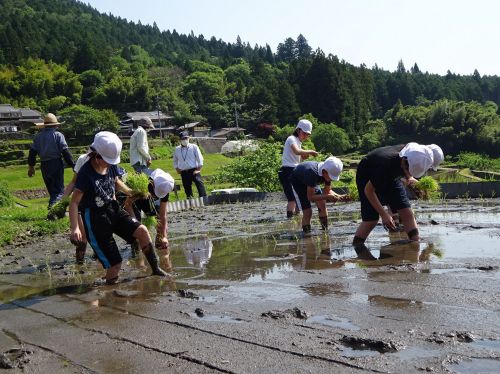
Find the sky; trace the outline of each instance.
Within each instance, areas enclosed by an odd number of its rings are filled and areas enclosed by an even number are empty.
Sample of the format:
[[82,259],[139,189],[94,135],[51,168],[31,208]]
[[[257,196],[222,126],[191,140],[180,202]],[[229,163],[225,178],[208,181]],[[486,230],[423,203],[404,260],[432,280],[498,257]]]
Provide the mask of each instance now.
[[251,46],[269,44],[274,53],[279,43],[290,37],[295,40],[299,34],[303,35],[313,49],[320,48],[326,54],[334,54],[340,59],[357,66],[364,64],[371,69],[376,63],[379,67],[393,72],[401,59],[408,70],[416,63],[421,71],[443,75],[449,70],[455,74],[470,75],[477,69],[481,75],[500,75],[500,1],[492,0],[287,0],[82,0],[99,11],[144,24],[156,23],[160,30],[175,30],[179,33],[188,34],[193,31],[195,35],[202,34],[207,40],[213,36],[226,42],[235,43],[238,35],[244,43],[249,42]]

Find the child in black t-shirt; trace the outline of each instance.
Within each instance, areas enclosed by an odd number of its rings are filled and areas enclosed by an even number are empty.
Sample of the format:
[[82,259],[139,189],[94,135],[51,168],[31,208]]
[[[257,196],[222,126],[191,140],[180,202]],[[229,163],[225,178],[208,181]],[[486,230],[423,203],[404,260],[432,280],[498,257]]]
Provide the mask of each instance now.
[[119,173],[117,166],[120,160],[120,155],[122,144],[116,134],[104,131],[97,134],[91,147],[93,151],[89,156],[89,160],[82,167],[78,173],[75,184],[69,211],[71,226],[71,242],[76,243],[82,241],[82,234],[78,225],[78,211],[80,211],[83,221],[87,238],[97,257],[106,270],[106,282],[111,285],[117,281],[122,259],[112,234],[117,234],[129,243],[137,240],[151,267],[154,275],[168,275],[159,266],[158,258],[151,241],[148,230],[118,205],[115,194],[115,188],[129,190],[118,177]]
[[[298,204],[303,213],[302,222],[302,228],[305,234],[311,232],[311,223],[312,213],[311,202],[315,202],[319,211],[319,219],[324,230],[328,227],[328,215],[326,207],[326,202],[346,201],[347,196],[336,194],[331,188],[331,182],[339,180],[339,176],[343,168],[343,164],[338,158],[331,156],[323,162],[310,161],[302,163],[295,167],[290,177],[290,181]],[[325,187],[322,191],[318,184],[324,184]]]
[[169,193],[173,191],[174,187],[174,180],[172,176],[160,169],[155,169],[150,175],[148,189],[150,195],[148,198],[138,199],[131,197],[127,198],[124,204],[124,208],[133,216],[140,220],[141,212],[148,216],[153,216],[157,217],[158,221],[156,229],[156,234],[155,247],[158,249],[168,249],[168,242],[167,233],[168,229],[167,218],[167,206],[169,197]]
[[352,245],[362,245],[381,217],[383,225],[389,229],[395,230],[396,226],[391,214],[384,209],[383,205],[388,205],[392,212],[398,212],[406,232],[410,240],[419,241],[419,235],[417,225],[404,185],[413,185],[419,177],[423,176],[428,169],[435,167],[432,150],[425,146],[413,143],[382,147],[369,152],[358,165],[356,176],[356,182],[360,198],[362,222],[357,229]]

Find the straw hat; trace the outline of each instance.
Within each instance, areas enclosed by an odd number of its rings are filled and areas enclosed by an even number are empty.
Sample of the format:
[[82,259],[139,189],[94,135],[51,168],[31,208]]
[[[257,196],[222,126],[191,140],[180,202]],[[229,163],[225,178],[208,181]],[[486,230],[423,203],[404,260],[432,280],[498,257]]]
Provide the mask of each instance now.
[[35,126],[38,128],[42,128],[56,126],[64,123],[63,121],[62,123],[58,121],[56,116],[55,115],[51,113],[47,113],[44,118],[44,122],[42,123],[35,123]]

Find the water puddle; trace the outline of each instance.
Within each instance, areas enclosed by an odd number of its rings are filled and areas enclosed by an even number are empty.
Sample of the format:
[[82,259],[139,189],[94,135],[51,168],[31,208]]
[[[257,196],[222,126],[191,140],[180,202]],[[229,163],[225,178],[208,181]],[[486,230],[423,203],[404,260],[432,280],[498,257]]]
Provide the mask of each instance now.
[[356,331],[361,329],[352,323],[349,319],[335,316],[316,315],[308,318],[306,322],[308,324],[317,324],[347,330],[351,330]]
[[[329,231],[314,230],[312,236],[304,237],[301,232],[299,220],[288,221],[272,220],[246,227],[228,227],[223,230],[194,235],[184,234],[171,237],[171,254],[160,256],[161,266],[171,274],[170,285],[160,286],[152,281],[139,282],[134,290],[148,298],[152,295],[161,296],[166,290],[176,288],[175,284],[181,282],[191,289],[197,285],[207,290],[212,286],[218,286],[219,298],[228,295],[248,301],[258,302],[264,300],[291,302],[311,296],[337,295],[351,300],[394,308],[421,308],[422,304],[416,300],[393,299],[377,295],[371,296],[342,289],[338,284],[298,286],[287,283],[287,279],[298,272],[318,273],[324,270],[340,269],[343,279],[360,276],[358,270],[378,268],[381,274],[390,271],[413,271],[435,274],[481,272],[480,268],[463,268],[463,260],[460,266],[454,267],[456,259],[466,259],[499,258],[498,243],[500,236],[499,215],[498,210],[466,205],[461,211],[448,212],[431,207],[416,216],[422,224],[420,230],[423,241],[419,243],[408,242],[402,234],[389,235],[378,225],[367,242],[368,246],[353,248],[351,242],[356,225],[349,214],[332,217]],[[30,296],[43,296],[74,291],[63,286],[70,284],[84,285],[90,283],[89,279],[98,277],[102,272],[97,263],[87,260],[89,266],[81,276],[78,269],[65,262],[52,262],[33,267],[29,270],[34,278],[28,283],[25,278],[30,274],[9,273],[0,275],[3,281],[5,277],[21,277],[6,285],[0,284],[0,303]],[[141,255],[133,259],[130,251],[123,251],[128,277],[146,276],[149,271]],[[499,276],[498,269],[493,267],[483,272],[494,277]],[[324,317],[323,324],[335,323]]]
[[409,347],[394,353],[388,353],[393,357],[395,357],[403,361],[409,361],[413,360],[426,358],[439,357],[441,353],[434,349],[427,349],[420,347]]
[[485,349],[490,351],[499,352],[500,352],[500,340],[478,340],[471,343],[468,343],[473,347],[479,349]]
[[463,361],[457,364],[450,365],[449,368],[453,373],[461,374],[465,374],[490,373],[492,374],[500,372],[500,360],[489,359],[475,358],[469,360]]
[[344,347],[341,352],[341,356],[350,358],[369,357],[376,357],[381,355],[382,354],[377,351],[371,350],[367,348],[368,349],[356,349],[349,347]]

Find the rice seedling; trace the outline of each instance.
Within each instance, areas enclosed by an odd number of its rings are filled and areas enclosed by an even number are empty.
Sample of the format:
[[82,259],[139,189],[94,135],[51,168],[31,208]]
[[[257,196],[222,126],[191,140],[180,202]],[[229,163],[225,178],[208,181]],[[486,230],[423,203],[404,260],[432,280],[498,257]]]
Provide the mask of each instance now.
[[132,195],[141,198],[146,198],[149,194],[148,188],[149,182],[149,178],[144,174],[133,173],[128,175],[126,181],[127,186],[132,190]]
[[435,198],[439,196],[440,185],[435,179],[429,176],[425,176],[418,181],[413,185],[413,189],[416,195],[419,199],[427,200]]
[[50,208],[48,212],[48,216],[54,217],[60,219],[65,217],[65,214],[68,207],[70,203],[70,199],[69,197],[65,197],[57,202]]

